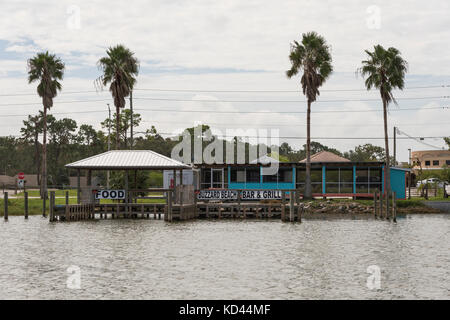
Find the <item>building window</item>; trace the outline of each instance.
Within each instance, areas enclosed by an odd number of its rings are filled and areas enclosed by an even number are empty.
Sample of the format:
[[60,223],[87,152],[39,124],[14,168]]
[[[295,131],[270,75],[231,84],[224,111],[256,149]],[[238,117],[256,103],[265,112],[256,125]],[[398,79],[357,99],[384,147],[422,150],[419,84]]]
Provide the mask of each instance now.
[[430,161],[425,161],[425,166],[430,166]]
[[263,175],[263,182],[266,183],[279,183],[277,182],[286,183],[291,183],[292,181],[292,168],[279,168],[276,174],[270,175]]
[[244,183],[245,181],[246,174],[245,173],[245,169],[243,169],[231,168],[230,177],[231,182]]
[[[320,168],[312,168],[311,171],[311,176],[312,192],[315,193],[322,193],[322,169]],[[300,192],[304,193],[306,169],[297,169],[296,178],[296,185]]]
[[249,183],[259,183],[260,181],[260,169],[259,167],[257,168],[247,168],[246,171],[246,182]]
[[433,166],[439,166],[439,160],[433,160]]
[[326,168],[326,193],[353,193],[353,170],[350,168],[342,169],[344,168],[334,169],[330,169]]
[[356,193],[373,193],[376,191],[381,191],[382,172],[382,168],[357,168],[356,173]]
[[450,165],[450,160],[446,160],[446,165]]

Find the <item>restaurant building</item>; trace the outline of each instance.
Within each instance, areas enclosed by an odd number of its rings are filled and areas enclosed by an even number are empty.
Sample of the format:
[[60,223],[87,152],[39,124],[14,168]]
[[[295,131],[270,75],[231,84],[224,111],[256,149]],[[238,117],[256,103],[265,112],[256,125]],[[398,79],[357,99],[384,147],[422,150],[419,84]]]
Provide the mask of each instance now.
[[[354,162],[329,152],[323,151],[311,156],[311,178],[313,197],[372,197],[376,191],[384,192],[384,162]],[[278,162],[279,168],[277,174],[263,175],[263,168],[278,160],[264,156],[247,164],[207,164],[195,165],[200,171],[200,189],[268,189],[275,190],[280,189],[289,190],[296,189],[304,193],[305,183],[306,159],[297,163],[287,162]],[[391,167],[391,190],[396,192],[396,198],[401,199],[406,199],[406,176],[410,169]]]

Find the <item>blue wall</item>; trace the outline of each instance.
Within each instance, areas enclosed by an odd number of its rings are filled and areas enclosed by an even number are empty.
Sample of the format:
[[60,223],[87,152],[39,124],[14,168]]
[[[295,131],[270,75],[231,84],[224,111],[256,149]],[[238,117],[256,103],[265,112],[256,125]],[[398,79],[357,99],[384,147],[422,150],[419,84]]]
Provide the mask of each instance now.
[[391,186],[391,190],[396,192],[396,198],[399,199],[405,199],[406,197],[406,176],[407,172],[406,171],[394,168],[391,168],[390,170]]

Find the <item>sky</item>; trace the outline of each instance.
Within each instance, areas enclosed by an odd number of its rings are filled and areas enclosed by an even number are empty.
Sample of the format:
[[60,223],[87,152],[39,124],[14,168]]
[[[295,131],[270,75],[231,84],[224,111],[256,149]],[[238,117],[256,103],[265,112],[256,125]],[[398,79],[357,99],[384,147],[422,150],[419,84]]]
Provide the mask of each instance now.
[[[288,57],[291,41],[301,39],[302,32],[315,31],[324,36],[331,48],[334,71],[323,87],[318,101],[313,104],[311,136],[314,140],[344,152],[366,142],[383,146],[383,122],[379,93],[364,90],[364,79],[356,73],[366,55],[365,51],[377,44],[397,47],[409,65],[405,90],[393,92],[399,105],[391,105],[388,122],[390,136],[395,125],[400,131],[397,143],[397,161],[408,161],[408,150],[430,150],[445,147],[442,136],[450,136],[450,31],[448,24],[450,5],[446,0],[408,1],[248,1],[165,0],[161,1],[9,1],[1,0],[0,25],[0,135],[19,135],[26,115],[37,114],[42,107],[36,93],[36,84],[27,83],[27,60],[38,52],[47,50],[61,58],[66,66],[62,92],[58,95],[50,112],[58,119],[66,117],[102,129],[100,124],[108,115],[107,103],[114,106],[108,89],[98,92],[93,83],[101,74],[96,65],[108,47],[123,43],[132,50],[141,63],[133,104],[143,120],[135,131],[139,134],[154,125],[159,132],[170,134],[202,122],[212,125],[213,132],[225,135],[235,129],[253,129],[263,136],[270,135],[270,129],[277,130],[281,142],[286,141],[297,149],[305,143],[306,129],[306,102],[299,89],[299,78],[288,79],[284,73],[290,66]],[[406,136],[430,137],[418,142]]]

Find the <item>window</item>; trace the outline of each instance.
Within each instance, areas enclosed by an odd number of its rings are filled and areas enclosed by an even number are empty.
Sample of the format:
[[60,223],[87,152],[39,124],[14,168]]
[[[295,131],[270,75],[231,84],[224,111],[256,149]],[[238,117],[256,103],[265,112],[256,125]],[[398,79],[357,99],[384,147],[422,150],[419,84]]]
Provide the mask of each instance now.
[[257,168],[247,168],[246,171],[246,182],[249,183],[256,183],[254,182],[259,183],[260,181],[260,169],[259,167]]
[[204,189],[211,188],[211,169],[209,168],[207,169],[201,169],[201,188]]
[[263,175],[263,182],[266,183],[278,183],[276,182],[288,183],[292,182],[292,168],[279,168],[277,173],[273,175]]
[[236,182],[241,183],[245,182],[245,169],[242,169],[232,168],[230,174],[230,178],[231,182]]
[[382,178],[382,168],[357,168],[356,173],[356,193],[373,193],[377,190],[381,190],[382,182],[381,184]]
[[430,166],[430,161],[425,161],[425,166]]
[[446,165],[450,165],[450,160],[446,160]]
[[433,166],[439,166],[439,160],[433,160]]
[[[322,193],[322,168],[312,168],[311,171],[311,176],[312,192],[315,193]],[[306,169],[301,168],[303,169],[297,169],[296,176],[296,181],[297,187],[302,193],[304,192]]]
[[326,193],[353,193],[353,168],[346,168],[330,169],[326,168]]

